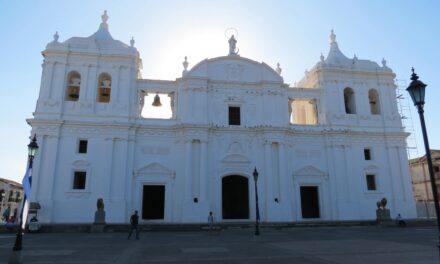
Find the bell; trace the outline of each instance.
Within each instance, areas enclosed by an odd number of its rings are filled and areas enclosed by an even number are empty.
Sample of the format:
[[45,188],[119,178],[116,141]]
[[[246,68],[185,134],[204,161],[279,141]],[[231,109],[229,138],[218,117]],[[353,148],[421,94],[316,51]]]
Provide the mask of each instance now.
[[154,98],[154,100],[152,104],[152,106],[158,107],[162,106],[161,101],[160,103],[160,98],[158,94],[156,94]]
[[79,92],[77,87],[74,87],[70,89],[70,94],[68,95],[72,98],[77,99],[79,96]]

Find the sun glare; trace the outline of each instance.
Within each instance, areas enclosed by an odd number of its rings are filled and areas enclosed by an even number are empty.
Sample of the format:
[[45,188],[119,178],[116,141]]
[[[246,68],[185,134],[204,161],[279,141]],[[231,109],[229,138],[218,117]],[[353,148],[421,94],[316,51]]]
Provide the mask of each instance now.
[[143,77],[147,79],[165,79],[172,80],[181,77],[183,69],[182,64],[186,55],[189,63],[188,70],[189,70],[201,61],[207,58],[212,58],[220,56],[224,56],[228,54],[228,42],[223,33],[223,29],[211,30],[201,30],[185,32],[186,33],[179,32],[165,36],[160,45],[155,53],[149,55],[148,61],[144,61]]

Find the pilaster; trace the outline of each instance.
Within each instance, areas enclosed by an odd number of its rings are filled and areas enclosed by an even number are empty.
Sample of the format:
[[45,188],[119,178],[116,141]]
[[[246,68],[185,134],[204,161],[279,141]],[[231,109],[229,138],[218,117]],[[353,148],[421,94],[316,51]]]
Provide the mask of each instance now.
[[185,192],[185,196],[184,198],[185,202],[193,202],[191,201],[192,187],[192,167],[191,165],[193,164],[192,157],[192,140],[186,140],[185,143]]
[[208,184],[207,186],[208,180],[208,169],[207,165],[208,161],[207,152],[207,142],[202,140],[201,143],[201,151],[200,155],[201,160],[200,165],[200,177],[201,175],[200,182],[200,189],[201,187],[200,194],[200,200],[203,202],[207,201],[207,192]]

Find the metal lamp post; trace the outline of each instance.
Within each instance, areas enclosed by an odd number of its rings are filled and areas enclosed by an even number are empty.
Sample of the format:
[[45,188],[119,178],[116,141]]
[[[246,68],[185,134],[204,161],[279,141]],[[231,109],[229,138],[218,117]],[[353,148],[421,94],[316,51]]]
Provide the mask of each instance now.
[[432,190],[437,220],[438,232],[438,243],[439,255],[440,253],[440,208],[439,204],[438,193],[436,185],[436,181],[433,168],[430,149],[429,144],[424,117],[424,109],[425,100],[424,102],[425,94],[425,89],[427,85],[422,82],[414,71],[414,68],[412,68],[412,74],[411,79],[412,81],[406,90],[408,91],[412,99],[414,104],[417,108],[419,114],[423,136],[424,144],[425,148],[428,167]]
[[260,235],[259,224],[260,217],[259,210],[258,199],[258,195],[257,182],[259,173],[258,172],[256,168],[255,166],[253,174],[255,186],[255,192],[256,210],[256,219],[255,230],[255,234],[256,236]]
[[[9,263],[20,263],[20,252],[22,248],[22,236],[23,228],[22,230],[23,222],[23,213],[24,207],[26,200],[26,195],[24,195],[23,204],[21,210],[20,219],[20,223],[16,236],[15,243],[13,249],[13,254],[10,259]],[[35,134],[31,141],[28,145],[28,169],[31,170],[33,165],[33,160],[39,148],[37,142],[36,136]]]

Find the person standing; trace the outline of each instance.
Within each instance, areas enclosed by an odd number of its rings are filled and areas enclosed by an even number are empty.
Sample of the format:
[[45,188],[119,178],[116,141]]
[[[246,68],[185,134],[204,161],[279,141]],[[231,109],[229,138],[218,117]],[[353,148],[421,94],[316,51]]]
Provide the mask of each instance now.
[[210,210],[208,217],[208,222],[210,231],[211,230],[213,229],[214,220],[213,216],[213,212],[211,211]]
[[139,211],[135,210],[133,215],[131,216],[130,221],[130,231],[128,237],[129,240],[133,232],[134,229],[136,233],[136,240],[140,239],[139,238],[139,228],[138,223],[139,219],[138,212]]
[[8,221],[9,223],[9,218],[11,213],[11,209],[9,205],[5,210],[3,214],[4,221],[7,223]]

